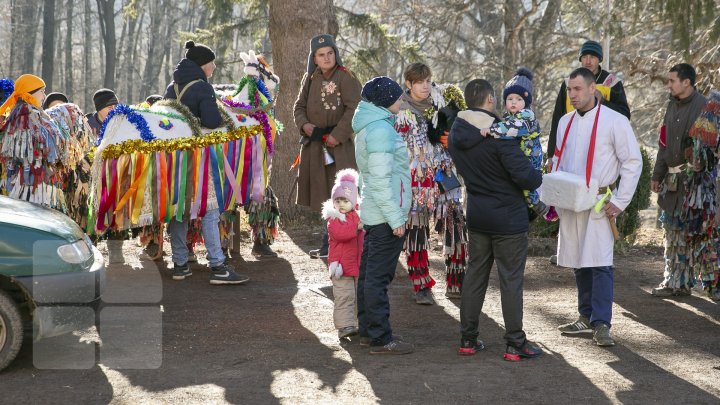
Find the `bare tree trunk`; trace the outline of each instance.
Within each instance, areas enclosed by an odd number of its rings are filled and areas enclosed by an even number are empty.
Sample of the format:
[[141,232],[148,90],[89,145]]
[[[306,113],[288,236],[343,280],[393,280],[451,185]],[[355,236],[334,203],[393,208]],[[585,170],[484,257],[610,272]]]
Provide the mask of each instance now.
[[90,0],[84,0],[84,42],[85,46],[83,47],[84,65],[84,111],[90,111],[94,110],[92,101],[93,83],[92,50],[94,47],[92,31],[92,18],[90,6]]
[[43,25],[42,58],[42,76],[44,81],[45,81],[48,92],[53,91],[53,77],[54,69],[55,47],[55,0],[44,0]]
[[72,48],[73,42],[73,26],[74,0],[68,0],[66,11],[66,24],[65,53],[65,76],[66,78],[65,93],[68,97],[71,102],[74,98],[73,55]]
[[100,18],[100,26],[105,48],[105,70],[103,84],[105,88],[114,89],[115,85],[115,80],[116,44],[116,40],[114,16],[114,6],[115,0],[96,0],[98,7],[98,14]]
[[[148,40],[147,58],[145,64],[140,92],[140,97],[146,97],[154,92],[157,85],[159,70],[162,63],[162,59],[158,54],[158,49],[160,44],[156,41]],[[158,1],[151,1],[149,4],[150,23],[149,38],[159,38],[160,34],[163,30],[163,25],[165,18],[167,1],[162,3]]]
[[295,201],[296,172],[289,176],[287,171],[294,160],[299,148],[297,141],[300,132],[294,125],[293,106],[306,65],[310,38],[320,33],[337,34],[338,28],[332,0],[321,0],[310,2],[302,0],[269,0],[270,16],[269,27],[272,46],[272,57],[274,70],[282,81],[281,91],[276,100],[276,113],[280,121],[285,124],[285,132],[276,139],[273,166],[272,187],[279,198],[284,217],[292,219],[299,213]]

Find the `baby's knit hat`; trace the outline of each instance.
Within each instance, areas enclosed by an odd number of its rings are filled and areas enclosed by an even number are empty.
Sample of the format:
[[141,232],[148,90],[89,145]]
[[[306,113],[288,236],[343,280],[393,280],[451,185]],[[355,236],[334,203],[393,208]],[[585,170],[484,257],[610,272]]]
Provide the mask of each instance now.
[[505,86],[503,93],[503,99],[505,100],[509,94],[517,94],[521,96],[525,102],[527,108],[529,108],[532,102],[532,83],[533,75],[530,70],[524,67],[520,67],[516,72],[515,76],[509,80]]
[[337,172],[336,177],[335,184],[332,190],[331,198],[334,200],[342,196],[352,203],[354,209],[358,209],[358,182],[359,174],[353,169],[347,168],[349,169],[344,169]]

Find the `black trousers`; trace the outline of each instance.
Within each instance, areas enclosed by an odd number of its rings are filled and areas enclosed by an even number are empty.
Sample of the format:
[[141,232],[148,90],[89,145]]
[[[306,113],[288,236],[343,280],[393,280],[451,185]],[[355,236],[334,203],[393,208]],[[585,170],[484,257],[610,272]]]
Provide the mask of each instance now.
[[478,336],[479,316],[483,306],[488,285],[490,273],[493,263],[497,264],[500,285],[502,309],[506,332],[504,338],[509,345],[518,346],[522,345],[526,338],[523,328],[523,283],[528,244],[527,233],[508,235],[494,235],[477,232],[470,230],[469,235],[468,251],[469,259],[463,283],[460,312],[461,326],[461,332],[464,339],[476,340]]
[[366,232],[360,266],[360,272],[358,280],[357,297],[359,335],[372,338],[371,346],[382,346],[390,342],[392,338],[392,332],[389,320],[390,312],[390,305],[387,290],[394,277],[397,264],[404,242],[404,237],[396,237],[387,223],[371,226],[365,225]]

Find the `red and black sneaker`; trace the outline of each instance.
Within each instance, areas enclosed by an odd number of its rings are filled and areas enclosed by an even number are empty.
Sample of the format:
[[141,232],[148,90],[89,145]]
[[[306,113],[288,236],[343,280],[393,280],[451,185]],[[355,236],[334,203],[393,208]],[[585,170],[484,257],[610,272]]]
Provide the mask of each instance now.
[[462,338],[461,341],[460,347],[457,354],[461,355],[468,356],[476,354],[476,352],[483,350],[485,348],[484,343],[480,340],[476,340],[474,341],[470,339],[466,339]]
[[505,361],[520,361],[526,359],[535,358],[541,356],[543,353],[543,351],[533,343],[527,340],[518,348],[511,345],[507,345],[505,353],[503,357]]

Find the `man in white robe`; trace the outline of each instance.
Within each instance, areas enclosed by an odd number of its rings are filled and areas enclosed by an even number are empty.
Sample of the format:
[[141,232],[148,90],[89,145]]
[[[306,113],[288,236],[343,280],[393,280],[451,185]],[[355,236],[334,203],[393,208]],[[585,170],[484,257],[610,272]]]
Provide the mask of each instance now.
[[[600,346],[611,346],[615,344],[610,334],[613,297],[613,255],[614,239],[610,224],[629,204],[636,188],[642,169],[642,161],[639,147],[634,133],[626,117],[598,103],[595,97],[595,81],[592,72],[585,68],[578,68],[571,73],[567,87],[570,100],[576,111],[564,115],[559,122],[556,141],[560,147],[554,158],[553,170],[558,170],[597,180],[599,200],[609,186],[614,193],[599,214],[592,209],[580,212],[559,209],[560,225],[558,249],[558,265],[574,269],[578,291],[578,309],[580,316],[577,321],[558,327],[561,332],[570,334],[593,333],[593,341]],[[590,169],[587,163],[590,158],[593,133],[595,133],[594,151]],[[615,184],[620,177],[619,187]]]

